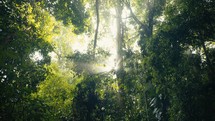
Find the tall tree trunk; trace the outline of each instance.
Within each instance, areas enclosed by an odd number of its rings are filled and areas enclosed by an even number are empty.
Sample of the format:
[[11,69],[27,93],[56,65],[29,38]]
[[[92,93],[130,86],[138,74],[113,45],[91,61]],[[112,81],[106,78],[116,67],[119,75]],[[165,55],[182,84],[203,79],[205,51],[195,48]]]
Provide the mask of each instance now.
[[117,64],[118,68],[117,72],[119,72],[119,74],[117,75],[120,79],[121,78],[121,74],[120,74],[123,69],[123,60],[122,55],[123,57],[122,52],[123,39],[122,26],[122,19],[121,14],[122,16],[122,10],[123,8],[121,3],[120,0],[117,0],[116,13],[116,24],[117,30],[116,39],[116,43],[117,49],[116,47],[117,51]]
[[93,52],[95,56],[95,52],[97,43],[98,33],[100,20],[99,13],[99,0],[96,0],[96,18],[97,16],[96,28],[94,37],[94,41]]
[[148,1],[148,11],[149,9],[148,18],[148,30],[146,34],[148,38],[151,38],[153,34],[153,30],[154,20],[154,8],[155,10],[154,0],[150,0],[152,1]]
[[116,37],[116,41],[117,57],[117,67],[118,67],[116,71],[117,78],[119,89],[119,91],[117,95],[118,95],[118,102],[119,110],[120,114],[119,115],[120,119],[118,120],[124,120],[124,114],[125,108],[124,99],[123,99],[125,95],[123,85],[124,78],[123,61],[123,55],[122,51],[123,45],[123,32],[122,17],[122,13],[123,7],[122,2],[121,0],[117,0],[116,6],[115,10],[116,8],[116,28],[117,26],[116,31],[117,29]]

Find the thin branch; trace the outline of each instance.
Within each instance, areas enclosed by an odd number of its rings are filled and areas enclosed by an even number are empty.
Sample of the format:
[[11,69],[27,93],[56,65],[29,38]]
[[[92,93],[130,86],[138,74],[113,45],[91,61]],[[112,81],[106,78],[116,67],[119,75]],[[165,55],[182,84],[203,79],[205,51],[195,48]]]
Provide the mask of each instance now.
[[140,21],[134,13],[130,5],[130,2],[128,0],[125,2],[124,3],[129,10],[131,15],[131,16],[134,20],[140,27],[141,28],[147,33],[149,32],[149,29],[147,25]]
[[133,12],[133,11],[130,5],[130,2],[126,1],[128,2],[124,2],[124,3],[129,10],[131,14],[131,16],[135,21],[138,25],[139,23],[139,26],[143,26],[144,25],[136,16]]

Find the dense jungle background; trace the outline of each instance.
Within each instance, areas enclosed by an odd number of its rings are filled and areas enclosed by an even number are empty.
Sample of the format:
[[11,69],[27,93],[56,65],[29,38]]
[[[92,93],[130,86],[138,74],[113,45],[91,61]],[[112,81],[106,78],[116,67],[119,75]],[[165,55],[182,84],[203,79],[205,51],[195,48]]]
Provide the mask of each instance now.
[[215,121],[215,0],[0,0],[0,112],[0,120],[3,121]]

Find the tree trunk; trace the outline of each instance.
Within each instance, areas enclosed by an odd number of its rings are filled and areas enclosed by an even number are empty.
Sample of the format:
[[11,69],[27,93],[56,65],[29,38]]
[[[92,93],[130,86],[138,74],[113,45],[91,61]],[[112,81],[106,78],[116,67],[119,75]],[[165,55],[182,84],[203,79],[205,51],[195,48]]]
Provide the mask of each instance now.
[[123,10],[122,5],[120,1],[121,0],[117,0],[116,13],[116,24],[117,30],[116,39],[116,43],[117,49],[116,47],[117,51],[117,58],[118,68],[119,69],[116,71],[120,73],[117,75],[120,79],[121,78],[120,74],[123,69],[123,60],[122,55],[123,57],[122,52],[123,38],[122,34],[123,36],[122,31],[122,19],[121,14],[122,16],[122,8]]
[[94,38],[94,42],[93,51],[95,57],[95,52],[97,43],[98,33],[100,20],[99,13],[99,0],[96,0],[96,14],[97,20],[95,33]]
[[148,18],[148,29],[146,30],[148,30],[146,34],[147,36],[147,37],[151,38],[153,34],[153,30],[154,20],[154,11],[155,7],[154,4],[154,0],[150,1],[148,1],[148,11],[149,9]]
[[119,110],[120,114],[119,115],[120,119],[118,120],[124,120],[124,114],[125,108],[124,99],[123,99],[125,96],[123,84],[124,84],[124,78],[123,61],[123,55],[122,51],[123,45],[123,33],[122,16],[122,9],[123,11],[122,1],[118,0],[117,0],[116,7],[116,28],[117,26],[116,31],[117,29],[116,40],[117,57],[116,61],[117,59],[117,64],[116,66],[118,67],[116,71],[116,74],[119,88],[118,95],[118,100]]

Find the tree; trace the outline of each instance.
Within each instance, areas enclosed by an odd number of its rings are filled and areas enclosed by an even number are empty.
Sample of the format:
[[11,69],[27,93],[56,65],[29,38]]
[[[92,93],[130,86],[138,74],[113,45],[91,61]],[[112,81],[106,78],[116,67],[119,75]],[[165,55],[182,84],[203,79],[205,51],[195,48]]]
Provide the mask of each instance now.
[[99,27],[100,18],[99,15],[99,0],[96,0],[96,6],[95,4],[96,8],[96,15],[97,19],[96,23],[96,27],[94,39],[94,47],[93,48],[94,54],[95,56],[96,47],[98,35]]
[[[1,1],[1,17],[0,22],[1,34],[0,38],[1,42],[0,49],[0,54],[1,62],[0,60],[1,78],[0,86],[1,88],[1,109],[0,107],[1,115],[1,120],[9,120],[7,119],[16,120],[27,120],[34,116],[35,119],[43,118],[44,115],[41,113],[34,110],[39,110],[43,112],[46,111],[33,105],[44,107],[46,106],[41,102],[31,99],[30,94],[35,91],[38,83],[45,78],[46,70],[44,67],[45,63],[49,64],[50,60],[48,54],[52,49],[47,39],[42,37],[47,33],[42,33],[44,30],[40,33],[36,29],[36,24],[42,25],[41,23],[32,19],[32,18],[40,16],[36,13],[40,10],[36,8],[33,10],[32,6],[27,2]],[[32,59],[31,55],[33,56],[36,52],[41,54],[42,59]],[[40,15],[44,16],[45,13]]]
[[[205,120],[211,120],[214,118],[211,116],[207,116],[212,114],[213,108],[208,109],[206,105],[200,107],[199,109],[200,104],[204,102],[201,97],[204,97],[209,94],[204,92],[205,91],[200,91],[201,89],[206,90],[205,86],[213,83],[205,83],[213,78],[210,74],[207,75],[207,70],[214,70],[207,68],[210,66],[203,66],[206,65],[210,65],[211,62],[207,61],[202,61],[201,59],[204,55],[200,54],[200,51],[203,51],[206,55],[207,51],[205,45],[200,38],[204,38],[205,36],[201,34],[196,34],[203,32],[209,33],[208,24],[213,25],[213,10],[207,2],[200,2],[196,4],[192,1],[187,2],[183,1],[178,1],[174,4],[168,5],[165,11],[165,19],[163,23],[159,28],[155,36],[147,43],[143,43],[144,50],[149,54],[143,54],[149,59],[148,63],[151,68],[152,78],[152,82],[156,89],[158,93],[162,94],[164,99],[162,103],[166,112],[166,118],[162,117],[162,120]],[[209,38],[206,40],[211,40],[213,35],[214,34],[210,34],[205,38]],[[206,111],[207,115],[200,111],[204,107]],[[202,18],[206,15],[210,16],[209,20]],[[214,93],[212,86],[211,88],[210,94]],[[207,14],[200,14],[200,11]],[[210,31],[214,31],[211,27]],[[195,55],[194,51],[198,51]],[[209,103],[212,105],[214,103]],[[202,26],[197,25],[201,24]]]

